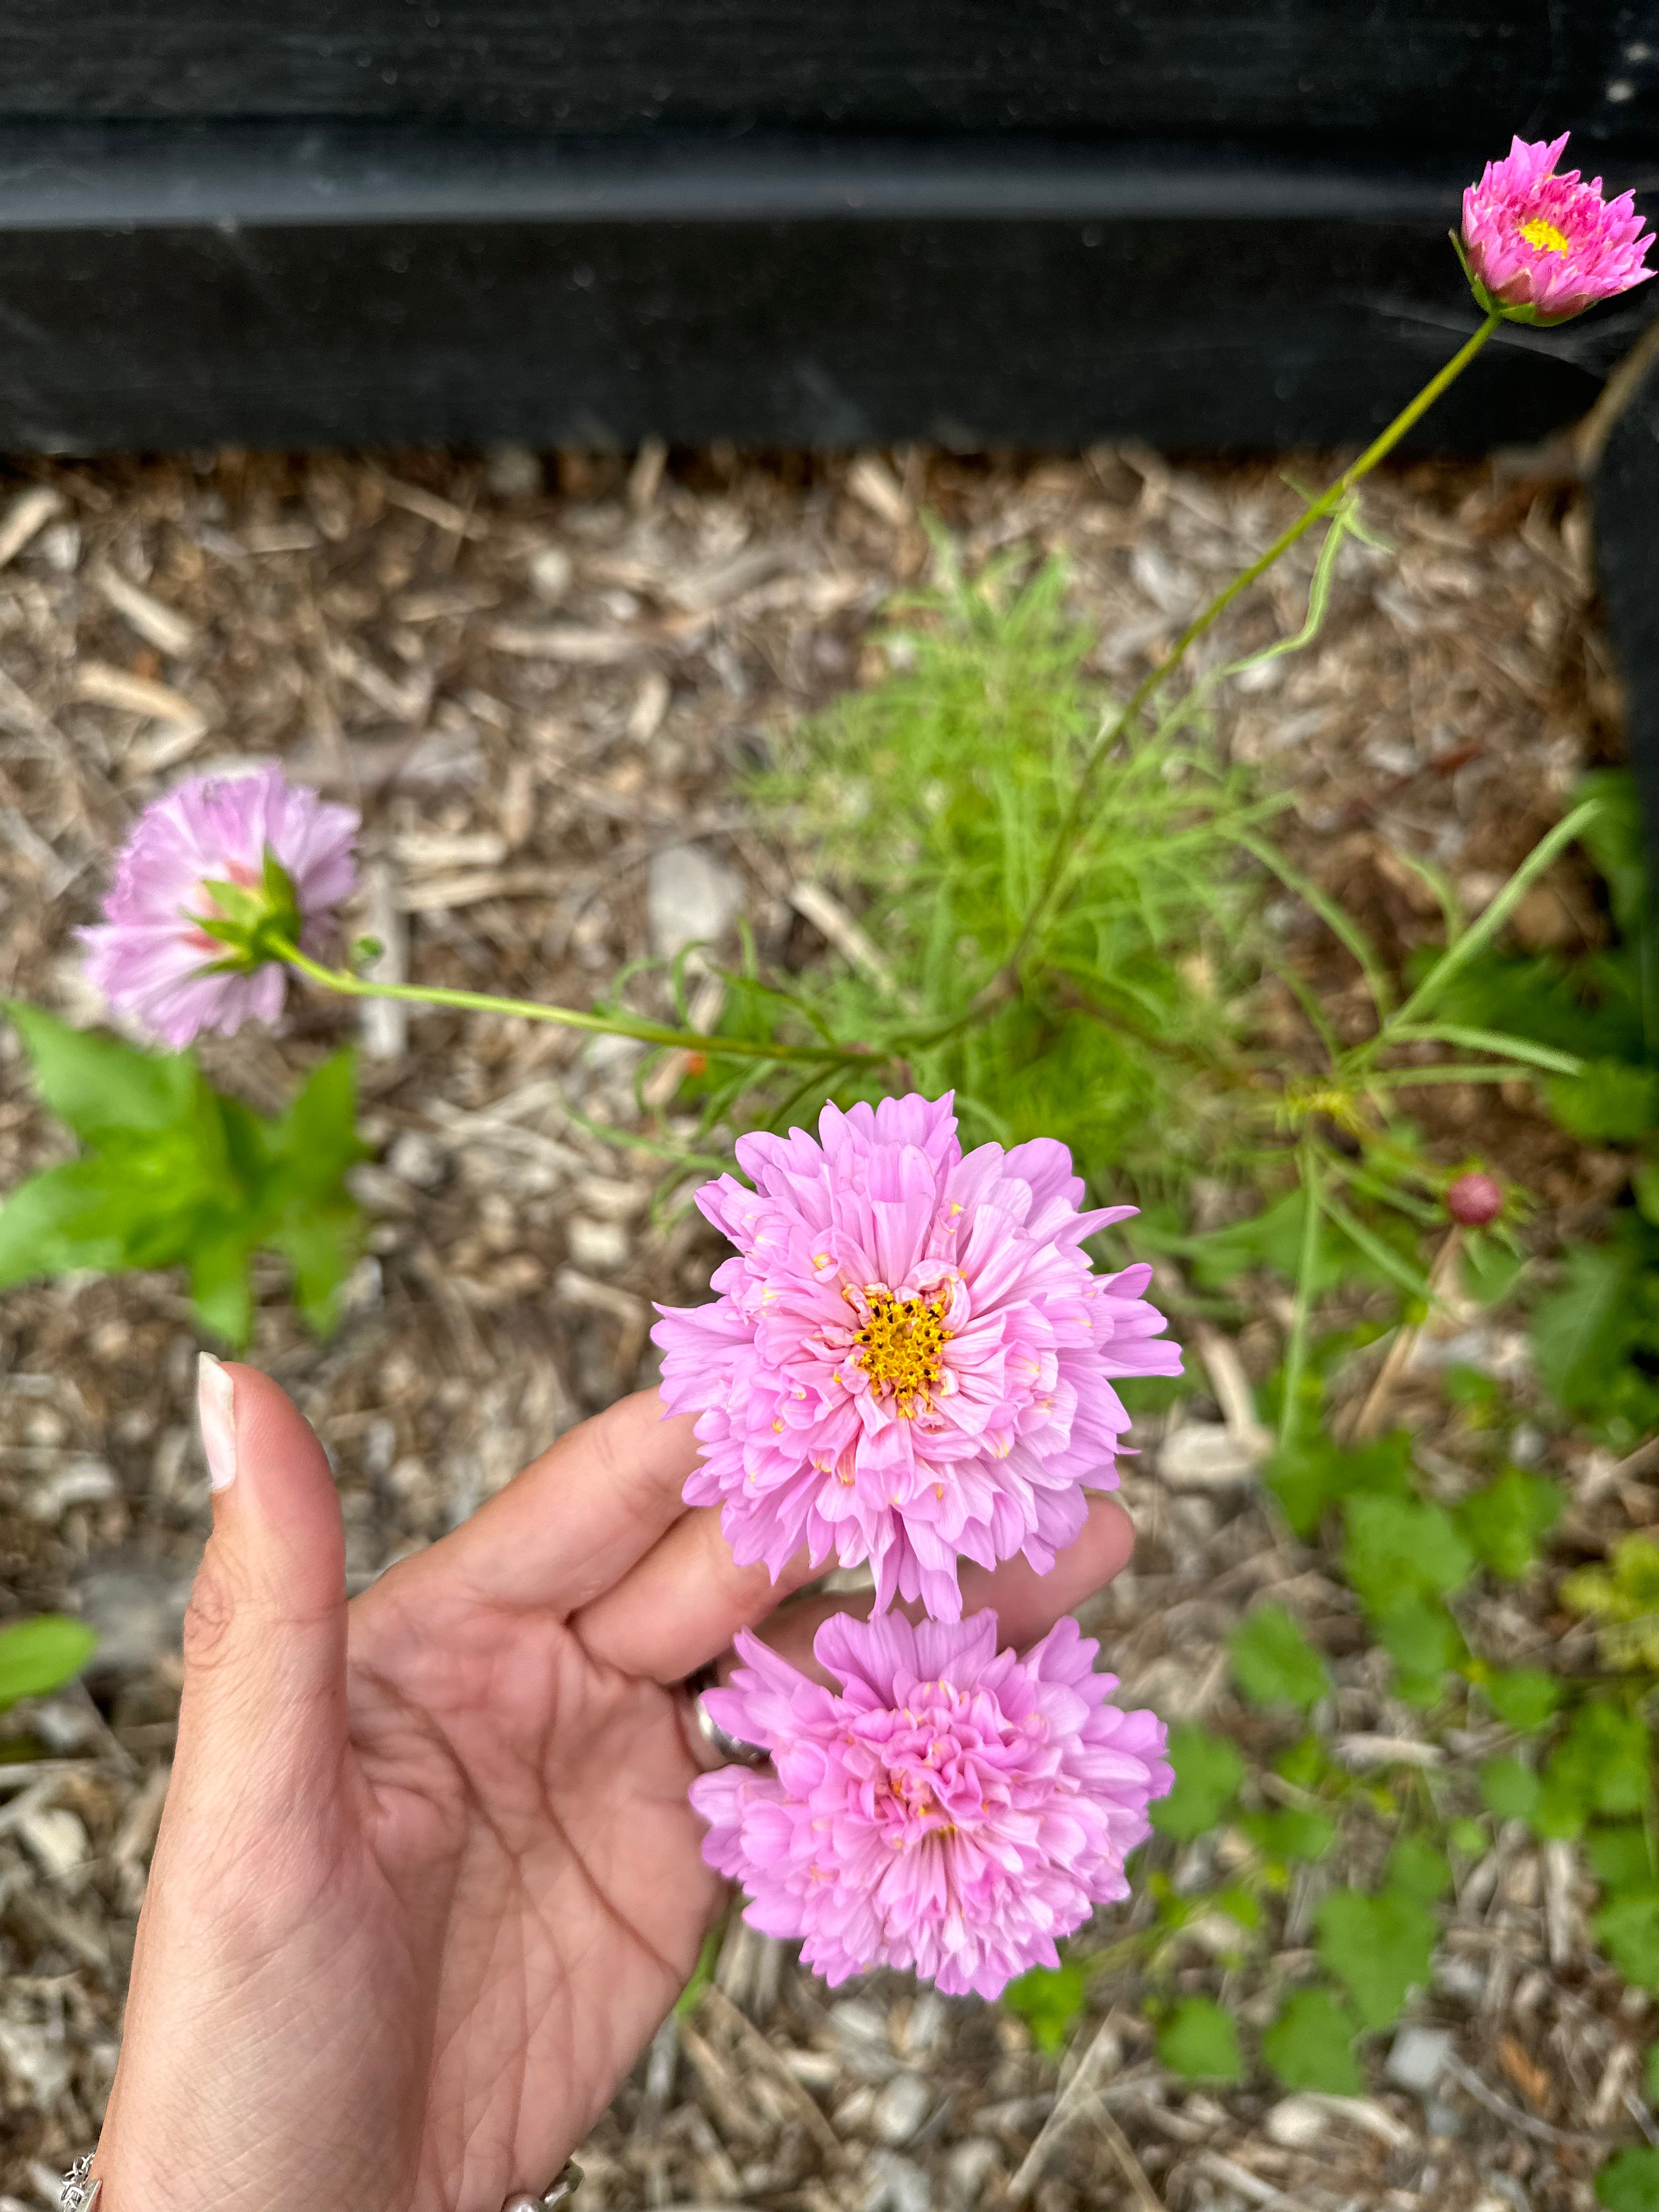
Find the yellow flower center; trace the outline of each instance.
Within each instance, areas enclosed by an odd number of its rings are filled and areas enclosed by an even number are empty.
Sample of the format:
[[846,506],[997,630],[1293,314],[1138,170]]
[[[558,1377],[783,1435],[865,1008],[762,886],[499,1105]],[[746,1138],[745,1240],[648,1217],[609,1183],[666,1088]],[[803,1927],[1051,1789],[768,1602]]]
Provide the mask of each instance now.
[[901,1299],[884,1291],[866,1291],[869,1316],[855,1337],[855,1352],[874,1386],[891,1388],[901,1418],[913,1418],[918,1399],[926,1408],[943,1376],[943,1347],[953,1334],[943,1327],[943,1314],[948,1304],[948,1291],[933,1304],[920,1298]]
[[1559,254],[1567,254],[1571,250],[1571,241],[1558,228],[1541,217],[1534,217],[1518,225],[1519,235],[1535,249]]

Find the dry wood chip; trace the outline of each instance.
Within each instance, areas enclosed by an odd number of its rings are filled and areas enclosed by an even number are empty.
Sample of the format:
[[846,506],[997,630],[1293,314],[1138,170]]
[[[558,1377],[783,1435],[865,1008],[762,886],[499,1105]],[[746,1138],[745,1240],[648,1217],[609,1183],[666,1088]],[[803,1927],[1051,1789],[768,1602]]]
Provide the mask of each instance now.
[[376,482],[388,502],[430,523],[452,535],[482,541],[489,536],[488,524],[453,502],[422,489],[377,472]]
[[186,697],[169,686],[98,661],[83,661],[76,667],[73,686],[75,696],[86,702],[109,706],[131,714],[173,724],[181,733],[189,731],[192,744],[207,728],[207,718]]
[[317,530],[309,523],[295,520],[269,524],[251,524],[244,526],[238,533],[242,545],[250,555],[266,556],[316,550],[323,542]]
[[398,908],[404,914],[447,911],[493,899],[555,896],[566,888],[569,878],[561,872],[542,866],[510,870],[490,869],[424,879],[417,883],[404,883],[398,888]]
[[514,656],[554,660],[578,665],[599,666],[624,664],[649,648],[654,641],[642,632],[599,629],[565,623],[534,624],[498,623],[487,632],[487,642],[494,650]]
[[702,1994],[700,2008],[717,2019],[750,2063],[764,2069],[767,2078],[777,2085],[790,2111],[801,2121],[829,2160],[838,2161],[842,2154],[841,2142],[821,2110],[785,2063],[783,2056],[760,2033],[737,2006],[716,1986],[708,1985]]
[[917,1010],[913,994],[901,989],[893,971],[872,939],[838,899],[823,885],[805,878],[790,885],[789,902],[850,963],[862,969],[908,1012]]
[[1376,1734],[1358,1733],[1337,1737],[1334,1747],[1344,1763],[1359,1772],[1392,1763],[1428,1768],[1443,1764],[1446,1753],[1440,1747],[1414,1739]]
[[173,608],[159,600],[106,563],[95,566],[90,578],[94,588],[144,641],[171,658],[179,658],[190,652],[201,635],[196,625]]
[[0,568],[9,565],[46,523],[64,510],[67,503],[60,491],[49,485],[37,485],[21,493],[7,507],[0,520]]
[[734,600],[789,568],[795,557],[793,549],[784,542],[774,541],[744,549],[729,559],[668,581],[668,593],[678,605],[689,612],[706,612]]
[[1256,2205],[1276,2205],[1284,2212],[1306,2212],[1297,2199],[1285,2193],[1278,2184],[1267,2180],[1218,2151],[1200,2152],[1194,2162],[1200,2169]]
[[848,472],[846,484],[848,491],[880,520],[900,530],[914,521],[914,512],[902,488],[885,462],[877,454],[858,456]]
[[1542,2112],[1551,2101],[1552,2080],[1548,2072],[1536,2062],[1512,2034],[1505,2034],[1499,2038],[1498,2047],[1498,2061],[1504,2071],[1536,2111]]

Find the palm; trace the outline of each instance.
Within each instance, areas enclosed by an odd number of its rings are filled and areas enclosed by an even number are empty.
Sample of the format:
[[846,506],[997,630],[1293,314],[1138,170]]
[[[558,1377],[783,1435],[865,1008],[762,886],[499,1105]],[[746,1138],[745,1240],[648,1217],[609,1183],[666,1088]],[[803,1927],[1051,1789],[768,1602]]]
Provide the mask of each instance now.
[[685,1800],[694,1768],[672,1692],[592,1656],[576,1632],[555,1620],[520,1617],[424,1582],[414,1571],[389,1577],[363,1605],[351,1638],[351,1736],[364,1789],[366,1841],[415,1966],[414,2016],[430,2024],[432,2057],[413,2207],[498,2203],[527,2176],[544,2179],[591,2124],[690,1973],[720,1887],[700,1858],[698,1826]]

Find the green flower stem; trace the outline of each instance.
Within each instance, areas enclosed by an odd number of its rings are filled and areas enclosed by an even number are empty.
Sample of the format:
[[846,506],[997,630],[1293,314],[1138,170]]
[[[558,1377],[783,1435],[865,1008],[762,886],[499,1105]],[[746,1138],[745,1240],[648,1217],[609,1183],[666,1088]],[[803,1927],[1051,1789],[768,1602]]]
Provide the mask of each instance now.
[[877,1058],[865,1048],[829,1045],[816,1047],[790,1046],[680,1030],[647,1021],[585,1012],[539,1002],[436,987],[392,984],[370,981],[314,961],[290,944],[276,946],[284,963],[325,990],[349,998],[395,1000],[408,1003],[497,1014],[571,1027],[599,1034],[623,1036],[654,1047],[679,1049],[724,1059],[742,1059],[830,1066]]
[[1504,318],[1493,310],[1459,350],[1402,410],[1354,462],[1289,526],[1251,565],[1241,572],[1192,620],[1164,660],[1150,670],[1115,717],[1102,729],[1085,759],[1078,784],[1058,831],[1038,891],[1002,972],[1016,974],[1060,887],[1091,796],[1094,779],[1102,761],[1194,644],[1207,632],[1233,600],[1264,574],[1320,520],[1332,514],[1355,485],[1384,459],[1474,359]]
[[1282,1398],[1278,1443],[1280,1451],[1287,1454],[1295,1441],[1300,1412],[1300,1393],[1306,1364],[1318,1258],[1322,1200],[1322,1176],[1316,1146],[1305,1133],[1297,1145],[1297,1166],[1305,1205],[1292,1314],[1282,1373]]

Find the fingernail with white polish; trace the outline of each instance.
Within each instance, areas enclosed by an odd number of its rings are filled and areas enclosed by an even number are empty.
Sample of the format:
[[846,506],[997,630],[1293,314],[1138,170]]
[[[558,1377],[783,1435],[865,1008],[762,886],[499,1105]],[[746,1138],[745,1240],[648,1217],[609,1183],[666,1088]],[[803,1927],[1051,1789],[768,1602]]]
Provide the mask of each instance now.
[[237,1457],[234,1382],[230,1375],[216,1357],[204,1352],[198,1358],[198,1419],[211,1488],[215,1492],[227,1488],[236,1478]]

